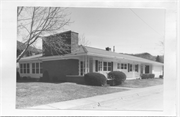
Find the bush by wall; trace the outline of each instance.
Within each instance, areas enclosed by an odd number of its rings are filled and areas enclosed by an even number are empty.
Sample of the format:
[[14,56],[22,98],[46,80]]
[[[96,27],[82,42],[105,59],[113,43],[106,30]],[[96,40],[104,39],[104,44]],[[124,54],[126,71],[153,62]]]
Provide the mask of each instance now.
[[154,78],[156,76],[153,74],[141,74],[141,79],[147,79]]
[[88,73],[84,75],[84,79],[86,84],[90,85],[99,86],[103,86],[107,84],[107,80],[105,76],[103,74],[99,73],[98,73],[92,72],[94,73]]
[[49,75],[48,71],[44,71],[43,73],[43,77],[41,77],[39,81],[44,82],[48,82],[49,80]]
[[160,76],[158,77],[163,79],[163,75],[158,75]]
[[113,80],[115,80],[111,82],[114,83],[109,85],[119,85],[123,83],[126,79],[126,74],[120,71],[112,71],[108,73],[108,78]]

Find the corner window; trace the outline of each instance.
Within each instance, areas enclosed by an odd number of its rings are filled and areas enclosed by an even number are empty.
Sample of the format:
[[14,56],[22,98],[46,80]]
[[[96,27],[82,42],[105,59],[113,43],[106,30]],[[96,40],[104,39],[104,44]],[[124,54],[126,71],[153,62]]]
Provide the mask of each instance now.
[[25,73],[30,73],[30,68],[29,63],[23,63],[25,64],[20,64],[20,73],[22,73],[27,74]]
[[26,64],[24,64],[24,73],[26,73]]
[[27,65],[27,73],[30,73],[30,67],[28,62]]
[[23,73],[23,64],[20,64],[20,73]]
[[36,73],[39,73],[39,63],[36,63]]
[[135,71],[138,72],[138,68],[139,68],[138,64],[136,65],[135,66]]
[[32,73],[35,74],[35,63],[32,63]]

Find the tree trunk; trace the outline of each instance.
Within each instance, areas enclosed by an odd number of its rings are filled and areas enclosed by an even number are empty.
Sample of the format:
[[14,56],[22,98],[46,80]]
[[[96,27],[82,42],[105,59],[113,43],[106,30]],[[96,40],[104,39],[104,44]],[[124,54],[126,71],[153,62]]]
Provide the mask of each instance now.
[[28,44],[26,47],[17,58],[16,60],[17,64],[22,57],[23,57],[27,50],[29,46]]

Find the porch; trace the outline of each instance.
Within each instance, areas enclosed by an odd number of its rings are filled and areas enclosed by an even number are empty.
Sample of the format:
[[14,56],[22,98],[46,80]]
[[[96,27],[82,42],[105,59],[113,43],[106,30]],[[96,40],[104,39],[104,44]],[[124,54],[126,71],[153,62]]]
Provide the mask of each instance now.
[[162,74],[162,66],[157,66],[153,64],[148,63],[144,63],[136,61],[124,59],[116,58],[101,57],[93,56],[83,55],[85,56],[79,56],[79,75],[82,76],[87,73],[92,72],[98,72],[104,74],[107,78],[107,74],[111,71],[121,71],[125,73],[127,78],[126,78],[127,80],[132,79],[138,79],[140,78],[140,74],[148,73],[152,73],[155,74],[155,77],[160,77],[158,76]]

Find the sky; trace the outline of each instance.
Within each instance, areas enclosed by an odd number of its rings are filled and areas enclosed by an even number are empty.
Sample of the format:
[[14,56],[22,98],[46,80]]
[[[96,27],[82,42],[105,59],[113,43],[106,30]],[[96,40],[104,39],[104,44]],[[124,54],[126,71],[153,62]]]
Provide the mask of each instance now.
[[115,47],[115,51],[121,53],[138,53],[147,52],[153,55],[163,55],[162,51],[163,49],[161,45],[160,47],[160,41],[164,41],[165,19],[165,10],[161,9],[138,9],[118,8],[69,8],[67,12],[71,13],[70,17],[73,22],[71,25],[65,28],[73,31],[78,32],[80,37],[84,36],[89,43],[88,47],[89,46],[105,49],[107,47],[113,48],[114,45]]
[[[69,30],[79,33],[80,38],[83,37],[89,42],[88,46],[104,49],[107,47],[113,48],[115,45],[115,51],[119,53],[126,53],[133,54],[147,52],[155,56],[163,54],[163,48],[160,44],[161,41],[164,41],[165,19],[165,9],[144,9],[116,8],[68,8],[66,12],[71,14],[67,17],[70,17],[72,22],[69,26],[64,27],[64,31]],[[42,44],[38,43],[39,47]]]

